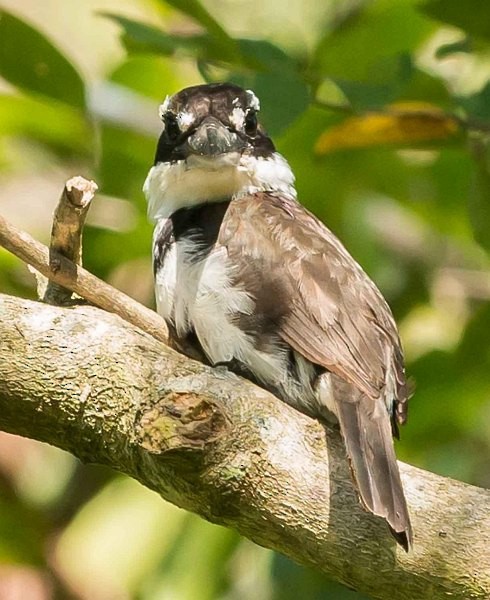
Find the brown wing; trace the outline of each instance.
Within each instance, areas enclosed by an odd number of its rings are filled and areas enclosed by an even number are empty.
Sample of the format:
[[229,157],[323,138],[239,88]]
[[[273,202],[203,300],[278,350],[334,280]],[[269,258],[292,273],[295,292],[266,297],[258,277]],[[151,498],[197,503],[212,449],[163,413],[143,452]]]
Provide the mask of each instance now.
[[412,542],[410,520],[394,451],[387,408],[393,401],[392,430],[397,435],[397,422],[403,422],[406,414],[406,390],[401,349],[395,325],[389,308],[377,289],[332,233],[313,216],[296,202],[271,193],[260,193],[231,202],[221,227],[218,242],[226,247],[239,278],[254,295],[256,302],[254,318],[281,338],[304,357],[327,370],[321,377],[329,377],[335,409],[358,491],[364,506],[376,515],[385,518],[398,542],[408,551]]
[[225,245],[231,258],[236,262],[252,263],[257,260],[262,268],[276,280],[275,292],[280,303],[281,287],[288,304],[287,310],[281,311],[276,323],[278,335],[307,359],[333,372],[371,398],[378,398],[390,386],[397,406],[396,421],[403,422],[405,418],[407,397],[401,348],[391,311],[378,290],[333,234],[315,217],[295,201],[270,193],[259,193],[231,202],[217,242]]

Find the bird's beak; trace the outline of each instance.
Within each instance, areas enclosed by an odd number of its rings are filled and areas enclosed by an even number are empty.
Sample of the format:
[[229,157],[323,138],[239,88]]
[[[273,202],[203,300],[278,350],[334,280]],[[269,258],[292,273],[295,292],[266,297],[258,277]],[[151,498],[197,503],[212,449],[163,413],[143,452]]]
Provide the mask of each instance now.
[[232,152],[242,151],[247,145],[235,132],[231,131],[220,121],[214,117],[209,116],[202,121],[192,135],[188,137],[186,142],[189,152],[195,155],[212,157]]

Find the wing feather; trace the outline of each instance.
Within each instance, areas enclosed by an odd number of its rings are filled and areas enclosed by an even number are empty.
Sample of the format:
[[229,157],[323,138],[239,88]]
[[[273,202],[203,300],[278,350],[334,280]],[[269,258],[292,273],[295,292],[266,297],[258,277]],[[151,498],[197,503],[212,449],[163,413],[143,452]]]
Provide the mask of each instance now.
[[[406,412],[406,390],[401,347],[391,311],[375,286],[330,231],[295,201],[272,194],[260,193],[231,202],[221,228],[218,243],[225,246],[242,283],[248,279],[248,285],[255,286],[256,312],[264,311],[267,322],[275,327],[276,334],[292,348],[309,361],[326,369],[320,378],[327,376],[332,385],[333,406],[320,396],[320,400],[337,415],[353,473],[363,505],[375,514],[386,519],[395,538],[407,551],[412,543],[411,526],[393,445],[392,434],[398,435],[397,422],[403,423]],[[279,308],[271,311],[271,302],[275,302]]]
[[[402,353],[396,328],[390,309],[376,287],[333,234],[310,213],[295,201],[272,193],[259,193],[232,201],[225,217],[217,242],[225,246],[234,263],[241,264],[242,274],[255,261],[259,261],[263,272],[274,273],[288,299],[288,306],[276,323],[278,335],[304,357],[336,374],[373,399],[388,391],[393,397],[386,400],[398,402],[398,422],[404,421],[406,393]],[[395,389],[385,390],[390,381]]]

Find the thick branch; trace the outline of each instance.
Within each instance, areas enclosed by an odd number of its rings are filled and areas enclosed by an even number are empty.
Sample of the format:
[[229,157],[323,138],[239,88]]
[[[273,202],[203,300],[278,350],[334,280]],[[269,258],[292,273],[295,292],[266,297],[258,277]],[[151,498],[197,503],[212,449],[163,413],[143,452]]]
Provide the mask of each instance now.
[[0,295],[0,427],[4,430],[45,441],[70,451],[83,460],[107,464],[138,479],[170,501],[216,523],[231,526],[258,543],[281,552],[377,599],[490,598],[490,492],[400,464],[415,533],[414,550],[407,555],[394,543],[383,522],[363,511],[355,494],[338,432],[333,428],[323,429],[318,423],[302,415],[264,391],[225,371],[212,369],[184,357],[116,317],[92,307],[58,308]]

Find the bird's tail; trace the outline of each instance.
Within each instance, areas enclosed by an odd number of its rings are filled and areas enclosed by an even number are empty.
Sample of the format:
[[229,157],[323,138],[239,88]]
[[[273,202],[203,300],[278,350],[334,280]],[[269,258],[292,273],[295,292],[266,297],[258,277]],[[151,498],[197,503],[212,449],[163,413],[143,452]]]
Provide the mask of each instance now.
[[350,463],[363,505],[374,514],[386,520],[395,539],[407,552],[412,544],[412,533],[410,521],[393,444],[389,415],[384,405],[373,407],[373,401],[363,397],[362,392],[356,389],[354,395],[350,395],[348,400],[340,399],[335,402],[341,430]]

